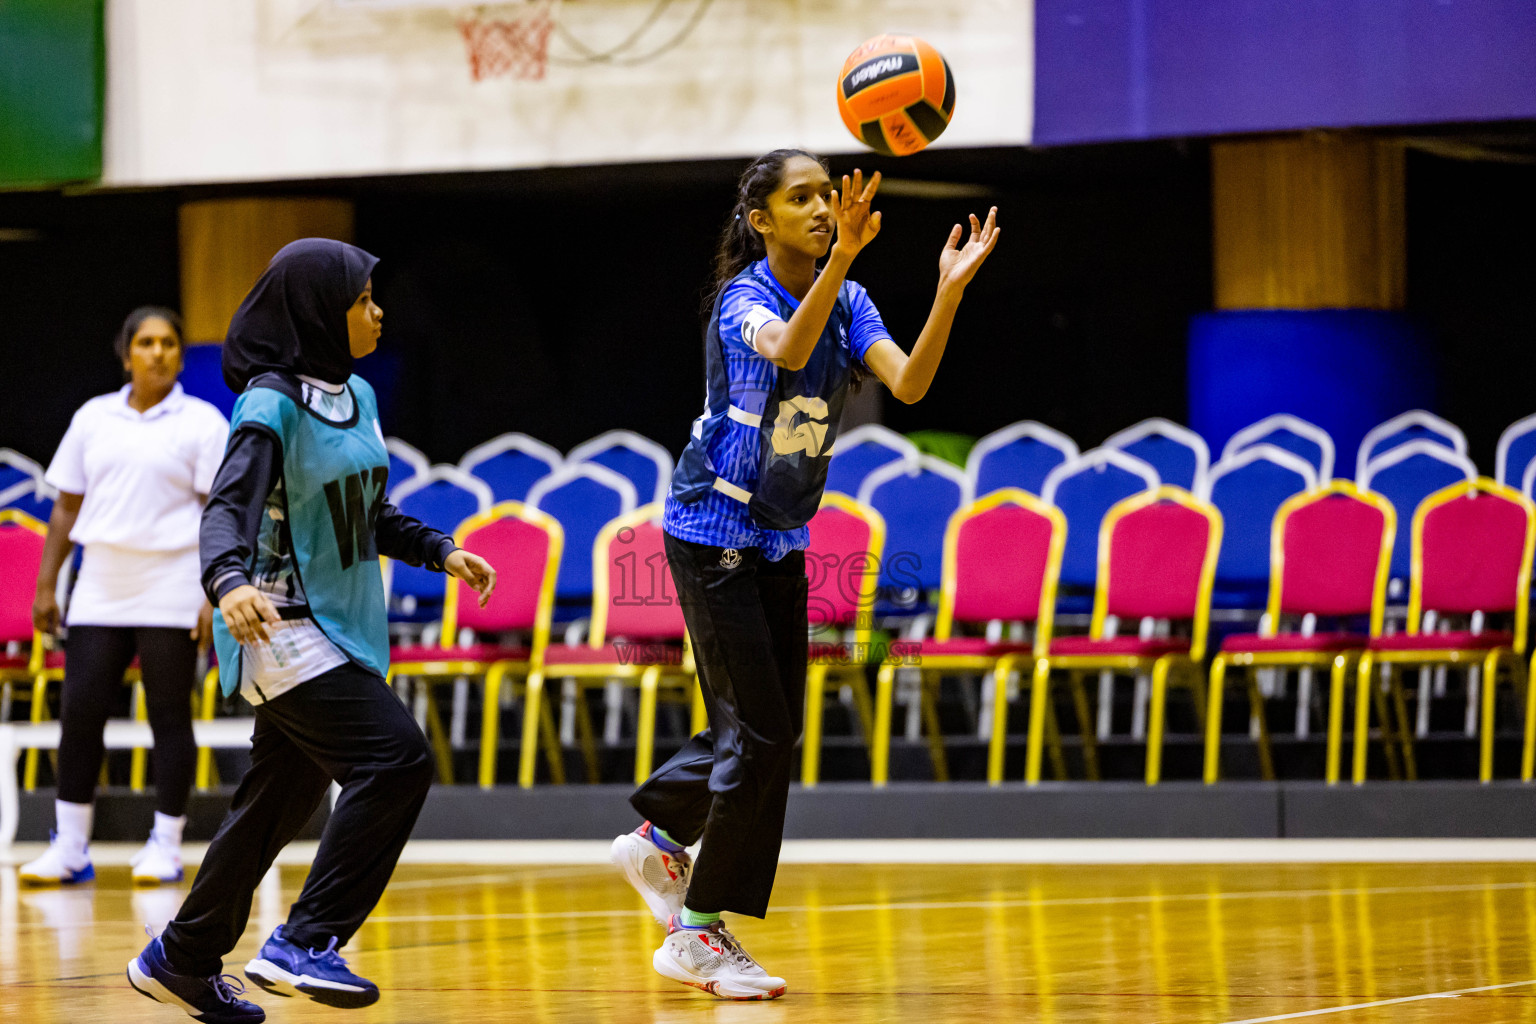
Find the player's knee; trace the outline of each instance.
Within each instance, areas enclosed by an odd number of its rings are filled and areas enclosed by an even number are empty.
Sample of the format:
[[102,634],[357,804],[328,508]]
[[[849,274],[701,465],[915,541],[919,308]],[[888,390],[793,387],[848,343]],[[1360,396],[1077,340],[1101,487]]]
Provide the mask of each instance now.
[[431,784],[435,776],[435,764],[430,746],[424,735],[418,730],[412,730],[403,744],[395,772],[403,784],[415,790],[425,791]]

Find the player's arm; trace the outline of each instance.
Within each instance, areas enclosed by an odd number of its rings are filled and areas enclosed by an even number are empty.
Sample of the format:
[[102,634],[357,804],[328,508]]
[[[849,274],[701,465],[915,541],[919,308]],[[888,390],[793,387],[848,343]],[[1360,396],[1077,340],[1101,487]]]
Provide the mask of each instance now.
[[974,215],[970,215],[971,235],[964,247],[957,247],[963,231],[960,225],[954,226],[940,257],[940,280],[936,297],[927,320],[910,354],[888,339],[876,341],[865,354],[865,363],[897,398],[907,404],[915,403],[925,395],[933,380],[947,343],[957,309],[965,288],[995,246],[1001,231],[996,226],[997,209],[993,207],[984,225]]
[[753,343],[758,353],[778,365],[791,370],[799,370],[805,366],[826,326],[854,257],[879,233],[881,214],[871,211],[871,203],[881,180],[877,171],[865,186],[861,171],[856,170],[852,181],[844,174],[842,191],[833,190],[831,200],[837,236],[826,263],[802,302],[788,321],[773,320],[759,328]]
[[58,576],[72,549],[69,538],[76,522],[83,500],[83,494],[60,492],[52,507],[36,584],[36,590],[32,613],[34,628],[45,634],[57,633],[60,623],[60,611],[56,596]]
[[424,566],[433,571],[445,572],[469,583],[479,594],[481,608],[486,605],[496,586],[496,572],[489,562],[479,556],[457,547],[451,537],[398,510],[394,505],[385,501],[375,521],[375,541],[380,554],[416,566]]
[[244,425],[234,431],[214,481],[200,523],[199,544],[202,567],[201,580],[207,597],[218,606],[231,635],[241,644],[267,641],[266,624],[281,621],[274,604],[250,582],[248,569],[254,562],[265,503],[281,472],[283,446],[275,434],[262,426]]

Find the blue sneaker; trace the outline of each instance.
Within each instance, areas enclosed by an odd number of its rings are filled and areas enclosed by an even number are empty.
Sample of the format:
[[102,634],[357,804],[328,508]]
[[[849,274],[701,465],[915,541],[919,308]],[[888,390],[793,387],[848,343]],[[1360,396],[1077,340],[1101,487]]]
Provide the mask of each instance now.
[[238,998],[244,991],[244,986],[231,975],[219,975],[203,978],[178,974],[170,969],[165,958],[161,939],[156,936],[127,967],[128,980],[135,990],[156,1001],[180,1008],[196,1020],[210,1024],[259,1024],[266,1019],[264,1011],[255,1004]]
[[374,1004],[379,998],[379,991],[376,985],[350,971],[344,958],[337,952],[338,940],[332,937],[327,948],[319,951],[299,946],[283,936],[283,926],[278,926],[255,958],[245,966],[245,975],[266,991],[283,996],[304,995],[324,1005],[340,1008],[359,1008]]

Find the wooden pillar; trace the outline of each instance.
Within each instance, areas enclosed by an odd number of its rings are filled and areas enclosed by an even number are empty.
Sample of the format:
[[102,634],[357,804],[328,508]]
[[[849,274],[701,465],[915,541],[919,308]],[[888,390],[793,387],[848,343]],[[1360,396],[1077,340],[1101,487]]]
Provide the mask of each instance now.
[[1403,149],[1392,140],[1343,134],[1313,133],[1214,143],[1212,153],[1215,306],[1220,310],[1257,309],[1350,309],[1399,310],[1405,305],[1406,279]]
[[179,212],[181,300],[188,343],[222,342],[232,315],[274,254],[286,243],[305,237],[324,237],[351,242],[354,228],[354,205],[348,200],[302,198],[245,198],[194,201],[183,204]]

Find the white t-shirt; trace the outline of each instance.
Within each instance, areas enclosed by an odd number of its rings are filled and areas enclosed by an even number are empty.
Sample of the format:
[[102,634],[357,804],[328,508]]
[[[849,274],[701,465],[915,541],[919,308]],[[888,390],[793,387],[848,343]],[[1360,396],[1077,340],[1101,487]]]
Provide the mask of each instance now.
[[228,440],[228,423],[213,405],[185,394],[178,383],[164,400],[141,414],[128,405],[129,387],[88,401],[76,413],[46,473],[47,482],[61,491],[83,495],[82,507],[69,539],[84,546],[86,554],[70,600],[66,620],[69,625],[193,627],[204,600],[199,580],[198,533],[203,500],[211,488]]
[[139,551],[178,551],[197,546],[202,505],[221,463],[229,436],[229,422],[212,404],[185,394],[179,383],[164,400],[141,414],[127,404],[131,386],[90,400],[77,411],[44,477],[56,490],[85,496],[69,539],[81,545],[105,544]]

